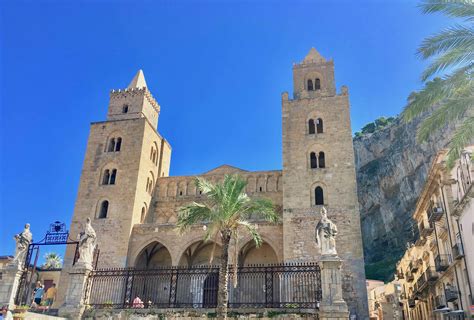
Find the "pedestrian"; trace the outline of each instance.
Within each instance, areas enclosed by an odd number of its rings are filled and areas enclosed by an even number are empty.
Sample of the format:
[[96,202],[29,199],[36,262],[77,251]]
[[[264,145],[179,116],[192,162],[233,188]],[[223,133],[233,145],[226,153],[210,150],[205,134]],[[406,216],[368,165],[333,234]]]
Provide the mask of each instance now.
[[32,306],[36,308],[37,307],[41,305],[42,298],[44,293],[44,287],[39,280],[37,283],[37,286],[33,292],[33,304]]
[[9,312],[8,306],[3,306],[1,310],[2,315],[2,319],[5,320],[13,320],[13,316],[11,312],[10,310]]
[[56,285],[54,282],[51,287],[46,291],[45,296],[46,305],[48,310],[50,309],[53,303],[56,299],[57,291]]

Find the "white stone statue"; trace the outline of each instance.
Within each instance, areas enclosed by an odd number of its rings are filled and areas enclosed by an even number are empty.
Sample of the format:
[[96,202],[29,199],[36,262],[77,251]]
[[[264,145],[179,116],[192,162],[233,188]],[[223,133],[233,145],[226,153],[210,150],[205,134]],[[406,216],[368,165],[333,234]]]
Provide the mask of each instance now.
[[91,219],[87,217],[84,229],[84,231],[80,232],[78,236],[79,246],[79,254],[78,265],[84,265],[91,268],[92,266],[93,256],[97,238],[95,230],[91,227]]
[[14,238],[16,242],[16,249],[15,256],[12,262],[12,264],[22,265],[25,261],[26,255],[28,251],[29,245],[31,244],[32,240],[32,234],[30,231],[30,224],[26,223],[24,230],[20,233],[15,235]]
[[322,207],[320,211],[321,219],[318,223],[315,230],[315,238],[317,246],[321,249],[321,255],[337,255],[335,238],[338,231],[336,225],[332,221],[328,219],[327,215],[327,211],[325,207]]

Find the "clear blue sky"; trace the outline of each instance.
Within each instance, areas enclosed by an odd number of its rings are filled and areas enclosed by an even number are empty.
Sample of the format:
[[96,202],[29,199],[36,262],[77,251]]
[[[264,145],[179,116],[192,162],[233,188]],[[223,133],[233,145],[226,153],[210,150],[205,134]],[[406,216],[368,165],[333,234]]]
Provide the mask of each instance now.
[[25,222],[31,222],[35,240],[40,240],[51,221],[60,220],[69,223],[72,215],[88,136],[90,122],[105,120],[109,90],[126,87],[138,69],[143,69],[149,87],[161,106],[159,131],[173,146],[171,175],[197,174],[224,163],[250,170],[281,169],[281,92],[292,91],[292,63],[301,61],[313,45],[325,56],[335,59],[337,86],[348,85],[351,95],[353,132],[381,115],[397,115],[404,105],[408,94],[421,86],[419,78],[424,63],[415,57],[416,48],[423,38],[449,23],[437,15],[421,15],[414,1],[230,1],[30,1],[14,1],[1,1],[0,53],[1,57],[1,133],[0,254],[12,254],[14,246],[12,235],[20,231]]

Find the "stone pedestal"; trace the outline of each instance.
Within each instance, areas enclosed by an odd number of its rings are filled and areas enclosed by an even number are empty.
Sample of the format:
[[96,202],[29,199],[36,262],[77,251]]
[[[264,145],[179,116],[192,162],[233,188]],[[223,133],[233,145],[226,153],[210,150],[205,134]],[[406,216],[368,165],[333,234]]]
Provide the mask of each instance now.
[[18,264],[10,264],[1,269],[0,270],[2,274],[2,278],[0,281],[0,305],[8,305],[10,310],[14,308],[14,301],[19,287],[19,283],[22,275],[24,271]]
[[83,264],[79,265],[77,264],[69,270],[69,278],[66,296],[64,305],[59,309],[59,315],[66,318],[75,319],[80,319],[85,309],[87,302],[84,298],[87,287],[87,283],[88,277],[92,269],[90,265],[85,265]]
[[323,255],[320,260],[321,270],[322,300],[320,304],[320,311],[319,315],[321,320],[345,320],[349,319],[349,313],[347,305],[342,296],[342,277],[341,268],[342,262],[340,258],[335,255]]

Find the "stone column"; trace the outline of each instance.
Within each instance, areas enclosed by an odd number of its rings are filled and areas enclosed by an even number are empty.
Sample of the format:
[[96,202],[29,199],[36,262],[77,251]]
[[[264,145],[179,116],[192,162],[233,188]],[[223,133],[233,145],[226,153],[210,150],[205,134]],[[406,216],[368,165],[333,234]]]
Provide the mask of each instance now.
[[0,305],[8,305],[10,310],[14,308],[14,302],[17,292],[19,288],[19,283],[24,271],[20,264],[10,264],[1,269],[0,270],[2,275],[2,279],[0,281]]
[[89,275],[93,268],[89,265],[83,264],[78,263],[70,269],[69,274],[69,278],[66,296],[64,305],[59,309],[59,315],[66,318],[75,319],[80,319],[85,309],[87,303],[87,299],[85,299],[85,292],[87,288],[87,283]]
[[319,315],[321,320],[345,320],[349,319],[349,313],[347,305],[342,296],[342,277],[341,268],[342,262],[340,258],[335,255],[322,255],[320,260],[321,268],[322,301],[320,302]]

